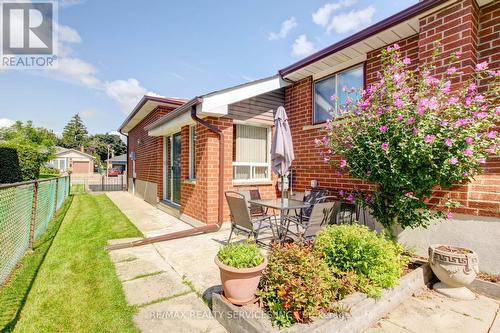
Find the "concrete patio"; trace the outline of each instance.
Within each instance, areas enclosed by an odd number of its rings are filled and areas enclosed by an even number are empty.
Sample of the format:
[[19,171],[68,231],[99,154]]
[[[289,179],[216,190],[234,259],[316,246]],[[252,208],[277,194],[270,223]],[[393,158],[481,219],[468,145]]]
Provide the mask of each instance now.
[[[200,235],[131,248],[109,251],[119,278],[122,283],[128,303],[139,307],[134,319],[137,326],[142,332],[227,332],[212,315],[205,299],[209,299],[213,290],[220,290],[219,272],[213,260],[219,248],[224,244],[229,234],[229,225],[225,225],[221,230],[215,233]],[[479,295],[475,301],[455,301],[441,296],[430,290],[425,291],[407,300],[369,329],[368,333],[383,332],[474,332],[487,333],[500,332],[499,301]],[[191,226],[161,211],[126,192],[110,192],[106,194],[146,237],[191,228]]]

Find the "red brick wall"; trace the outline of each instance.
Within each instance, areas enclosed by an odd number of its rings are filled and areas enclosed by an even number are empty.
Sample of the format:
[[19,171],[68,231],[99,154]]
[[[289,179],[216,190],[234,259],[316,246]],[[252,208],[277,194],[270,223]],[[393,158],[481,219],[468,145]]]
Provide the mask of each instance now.
[[[437,75],[445,69],[444,65],[452,52],[461,51],[462,57],[458,68],[466,74],[473,70],[477,61],[487,60],[492,63],[492,68],[498,70],[500,61],[500,2],[479,9],[473,0],[463,0],[420,20],[420,33],[398,42],[403,53],[411,58],[412,66],[421,65],[430,60],[434,41],[440,40],[444,47],[441,59],[437,60]],[[312,77],[308,77],[286,88],[285,93],[285,106],[287,110],[293,138],[296,159],[293,164],[294,176],[294,190],[302,190],[309,185],[312,179],[318,180],[320,186],[347,190],[351,189],[370,190],[372,186],[357,179],[353,179],[348,175],[337,175],[333,169],[322,161],[318,148],[315,148],[314,139],[325,135],[322,126],[312,126],[313,99],[312,86]],[[500,161],[498,157],[491,157],[485,165],[483,174],[477,177],[476,181],[470,184],[458,185],[446,190],[436,189],[429,203],[437,203],[444,198],[452,197],[463,205],[454,212],[485,216],[500,216]],[[368,53],[365,65],[365,84],[371,84],[376,81],[376,73],[380,68],[379,50]],[[458,86],[467,76],[454,82],[454,87]]]
[[[219,147],[219,140],[217,135],[210,130],[198,124],[196,126],[197,135],[196,150],[196,165],[197,171],[195,183],[182,182],[181,191],[181,212],[204,223],[211,224],[217,223],[218,211]],[[260,185],[233,186],[232,175],[232,166],[234,146],[233,120],[225,117],[219,118],[209,117],[204,119],[206,121],[220,129],[224,135],[224,191],[237,191],[241,189],[254,188],[259,188],[262,198],[272,198],[276,197],[275,185],[275,176],[272,184]],[[187,179],[189,175],[189,126],[182,127],[182,179]],[[224,205],[224,222],[229,222],[229,210],[225,198],[222,198]]]
[[[136,151],[136,179],[158,184],[157,185],[158,200],[162,200],[163,186],[163,137],[153,137],[148,135],[144,128],[146,125],[150,124],[173,110],[173,108],[163,107],[158,107],[148,115],[128,133],[129,152]],[[129,155],[128,158],[128,178],[132,178],[133,167]]]

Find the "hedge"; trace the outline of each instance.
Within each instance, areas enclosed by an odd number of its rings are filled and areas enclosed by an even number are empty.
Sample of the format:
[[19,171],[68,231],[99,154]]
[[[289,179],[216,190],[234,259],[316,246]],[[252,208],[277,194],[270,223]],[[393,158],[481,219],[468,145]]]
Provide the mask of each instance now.
[[40,167],[42,163],[42,156],[35,148],[24,145],[18,145],[6,143],[0,143],[0,183],[10,183],[38,179],[39,175]]

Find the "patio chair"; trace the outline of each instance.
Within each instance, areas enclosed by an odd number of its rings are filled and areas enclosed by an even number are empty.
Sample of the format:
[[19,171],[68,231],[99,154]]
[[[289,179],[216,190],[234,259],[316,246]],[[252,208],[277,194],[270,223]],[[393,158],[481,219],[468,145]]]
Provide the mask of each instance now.
[[229,206],[231,221],[231,231],[227,242],[230,242],[232,235],[235,230],[246,233],[248,237],[253,236],[257,243],[259,234],[263,229],[270,228],[274,239],[274,230],[271,223],[271,216],[266,215],[258,217],[252,218],[247,202],[243,194],[233,191],[228,191],[224,193]]
[[[311,239],[315,237],[318,232],[324,227],[329,224],[335,224],[340,208],[341,202],[334,197],[323,197],[318,199],[319,202],[315,203],[311,210],[311,213],[307,221],[301,221],[294,219],[289,219],[287,223],[287,233],[291,234],[293,238]],[[296,233],[289,230],[290,222],[296,225],[298,232]]]
[[267,210],[265,209],[261,206],[255,205],[248,203],[248,201],[253,200],[260,200],[261,198],[260,192],[258,188],[257,189],[245,190],[239,190],[238,193],[242,194],[245,198],[248,204],[251,216],[254,217],[258,217],[263,216],[267,214]]

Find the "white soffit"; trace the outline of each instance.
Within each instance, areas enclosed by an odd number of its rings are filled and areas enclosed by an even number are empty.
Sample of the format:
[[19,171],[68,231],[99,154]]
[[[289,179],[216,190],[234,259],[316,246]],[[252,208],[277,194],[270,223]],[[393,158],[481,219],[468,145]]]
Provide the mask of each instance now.
[[248,83],[214,92],[203,96],[203,101],[197,108],[197,113],[202,116],[223,116],[228,114],[228,105],[282,88],[287,86],[290,84],[277,75],[272,77],[267,78]]
[[195,123],[191,116],[190,112],[185,112],[163,124],[148,131],[148,136],[166,136],[178,132],[182,126],[191,125]]

